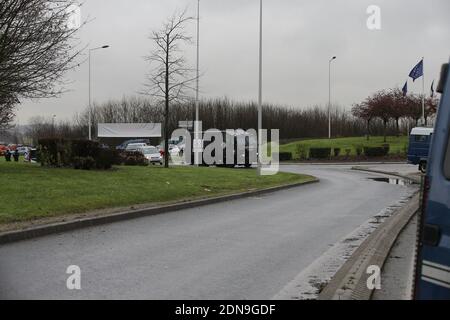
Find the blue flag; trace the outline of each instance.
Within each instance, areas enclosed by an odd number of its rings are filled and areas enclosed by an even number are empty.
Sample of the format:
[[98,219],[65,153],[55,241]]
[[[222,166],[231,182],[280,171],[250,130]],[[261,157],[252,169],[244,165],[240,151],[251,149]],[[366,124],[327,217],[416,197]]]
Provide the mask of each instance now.
[[411,71],[409,75],[413,80],[414,81],[418,78],[422,77],[423,75],[423,58]]
[[408,91],[408,84],[406,80],[405,84],[402,89],[403,95],[404,96],[406,96]]

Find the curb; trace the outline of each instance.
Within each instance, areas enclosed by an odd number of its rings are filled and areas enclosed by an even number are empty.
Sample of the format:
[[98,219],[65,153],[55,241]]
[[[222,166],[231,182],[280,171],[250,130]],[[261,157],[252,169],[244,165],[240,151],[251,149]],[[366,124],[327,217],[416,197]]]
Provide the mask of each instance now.
[[392,248],[401,232],[419,210],[419,193],[416,193],[406,205],[399,209],[369,236],[347,261],[335,275],[330,282],[319,295],[319,300],[370,300],[374,290],[367,287],[367,280],[369,276],[366,272],[369,266],[378,266],[381,270]]
[[405,161],[383,161],[381,162],[280,162],[280,165],[371,165],[390,164],[405,164]]
[[379,170],[375,170],[367,168],[359,167],[352,167],[351,170],[358,171],[373,173],[375,173],[387,175],[394,176],[407,180],[411,181],[416,184],[420,184],[421,182],[421,180],[412,176],[410,176],[402,175],[396,172],[390,172]]
[[155,215],[213,204],[233,200],[245,198],[298,187],[320,182],[317,178],[315,180],[285,185],[252,191],[227,195],[166,205],[136,210],[125,211],[108,215],[88,218],[84,218],[68,222],[63,222],[46,225],[22,230],[0,233],[0,245],[18,241],[25,240],[68,231],[89,227],[96,226],[143,217]]

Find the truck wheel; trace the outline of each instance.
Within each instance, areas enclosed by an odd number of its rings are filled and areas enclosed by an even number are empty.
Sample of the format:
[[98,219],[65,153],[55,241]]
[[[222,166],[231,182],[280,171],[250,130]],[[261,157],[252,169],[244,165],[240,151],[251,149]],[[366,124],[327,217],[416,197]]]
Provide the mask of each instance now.
[[419,171],[420,171],[425,174],[427,170],[427,162],[423,161],[424,162],[420,162],[419,167]]

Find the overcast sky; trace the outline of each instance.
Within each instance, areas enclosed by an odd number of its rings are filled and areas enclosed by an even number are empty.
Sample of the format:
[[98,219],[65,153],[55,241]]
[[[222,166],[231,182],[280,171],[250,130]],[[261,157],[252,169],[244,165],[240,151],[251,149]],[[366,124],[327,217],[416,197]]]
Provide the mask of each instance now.
[[[433,79],[438,80],[441,64],[450,58],[450,0],[264,0],[264,101],[301,108],[317,104],[326,104],[328,99],[328,61],[334,54],[338,57],[333,66],[333,101],[347,108],[379,89],[403,85],[410,70],[424,55],[425,59],[426,92],[428,93]],[[197,0],[85,0],[82,9],[83,19],[93,19],[79,34],[81,42],[92,47],[108,44],[111,48],[93,53],[93,96],[96,103],[136,94],[142,89],[146,74],[151,70],[143,57],[153,49],[153,43],[147,38],[152,30],[159,29],[166,18],[176,10],[186,8],[195,16]],[[258,83],[258,54],[259,0],[201,0],[201,97],[226,97],[236,100],[256,100]],[[57,115],[57,119],[71,119],[75,113],[84,109],[88,103],[88,67],[86,63],[67,75],[71,91],[56,99],[45,99],[38,101],[23,101],[18,110],[17,123],[24,124],[34,115],[47,116]],[[371,31],[365,26],[369,15],[365,12],[369,5],[378,5],[381,9],[381,31]],[[185,53],[192,67],[195,62],[195,46],[190,46]],[[421,93],[422,80],[409,83],[410,91]],[[195,36],[195,22],[188,31]]]

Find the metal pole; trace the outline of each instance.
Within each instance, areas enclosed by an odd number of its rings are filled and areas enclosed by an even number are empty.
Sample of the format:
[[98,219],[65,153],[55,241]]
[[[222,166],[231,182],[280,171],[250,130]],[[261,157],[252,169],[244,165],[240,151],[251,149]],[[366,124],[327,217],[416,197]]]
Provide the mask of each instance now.
[[89,135],[89,140],[92,140],[92,128],[91,130],[92,124],[92,103],[91,105],[92,98],[91,79],[91,52],[97,50],[109,48],[109,45],[103,45],[105,46],[89,49],[89,80],[88,84],[89,88],[89,102],[88,109]]
[[328,138],[331,139],[331,64],[332,60],[330,60],[329,63],[329,94],[328,111]]
[[262,168],[261,161],[262,153],[261,155],[262,149],[262,80],[262,56],[263,50],[262,52],[263,38],[263,2],[264,1],[260,0],[260,27],[259,60],[259,82],[258,105],[258,174],[261,175]]
[[[197,13],[197,59],[196,64],[197,62],[196,71],[196,89],[195,112],[195,133],[194,131],[195,140],[198,141],[200,137],[199,136],[199,76],[200,54],[200,0],[198,0]],[[195,152],[195,159],[194,163],[198,166],[200,164],[200,160],[199,158],[200,154],[199,152]]]
[[422,108],[423,124],[425,125],[425,90],[425,75],[424,60],[424,56],[422,59],[423,72],[422,81]]
[[329,92],[328,111],[328,138],[331,139],[331,100],[331,65],[332,61],[336,59],[336,56],[333,56],[329,61]]
[[89,50],[89,89],[89,93],[88,112],[88,123],[89,129],[88,127],[89,132],[88,137],[89,140],[92,140],[91,127],[91,120],[92,122],[91,115],[91,75],[91,51],[93,50]]

